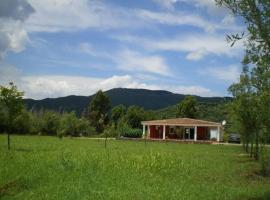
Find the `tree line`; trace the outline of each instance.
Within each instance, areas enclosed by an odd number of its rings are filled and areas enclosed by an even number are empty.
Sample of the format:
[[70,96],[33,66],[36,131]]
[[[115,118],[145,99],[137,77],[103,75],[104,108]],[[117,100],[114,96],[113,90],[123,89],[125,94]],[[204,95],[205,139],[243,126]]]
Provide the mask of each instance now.
[[[80,117],[76,116],[75,112],[59,112],[48,110],[33,110],[35,109],[26,110],[26,109],[23,103],[23,97],[24,93],[18,90],[18,88],[11,82],[8,87],[0,86],[0,133],[8,133],[8,148],[10,148],[10,133],[19,134],[42,135],[58,136],[60,139],[64,136],[69,136],[76,137],[81,136],[118,137],[122,136],[129,137],[142,137],[142,128],[141,121],[147,120],[160,119],[163,117],[157,112],[149,110],[145,110],[141,107],[135,105],[127,107],[120,105],[111,108],[111,103],[109,97],[101,90],[96,93],[85,110]],[[181,102],[180,102],[173,117],[188,117],[195,118],[198,114],[196,97],[188,96]]]
[[142,137],[141,121],[154,119],[154,115],[152,111],[147,111],[140,107],[136,106],[125,107],[124,105],[119,105],[111,109],[111,105],[109,97],[103,92],[101,90],[96,93],[83,113],[82,116],[76,116],[75,112],[59,112],[48,110],[33,110],[35,109],[26,110],[26,109],[23,103],[23,97],[24,93],[18,90],[18,88],[12,83],[7,86],[0,86],[0,133],[7,133],[8,137],[8,148],[10,148],[10,134],[19,134],[46,135],[57,136],[61,138],[64,136],[70,136],[75,137],[82,136],[115,137],[125,136],[126,137]]

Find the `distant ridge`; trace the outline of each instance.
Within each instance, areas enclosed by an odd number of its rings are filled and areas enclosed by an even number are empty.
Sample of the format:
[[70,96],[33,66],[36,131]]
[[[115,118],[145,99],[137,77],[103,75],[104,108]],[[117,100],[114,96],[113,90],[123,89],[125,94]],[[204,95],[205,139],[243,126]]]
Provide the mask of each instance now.
[[[117,88],[106,91],[106,94],[110,97],[112,106],[122,104],[126,106],[136,105],[148,110],[155,110],[160,109],[177,104],[178,103],[183,100],[186,95],[180,94],[176,94],[168,91],[160,90],[134,89],[120,88]],[[81,114],[88,105],[93,95],[89,96],[78,96],[73,95],[69,96],[56,98],[48,98],[40,100],[24,99],[25,104],[28,109],[33,109],[38,110],[43,108],[46,109],[58,111],[74,111],[78,114]],[[232,97],[205,97],[195,96],[199,102],[204,103],[220,103],[230,101]]]

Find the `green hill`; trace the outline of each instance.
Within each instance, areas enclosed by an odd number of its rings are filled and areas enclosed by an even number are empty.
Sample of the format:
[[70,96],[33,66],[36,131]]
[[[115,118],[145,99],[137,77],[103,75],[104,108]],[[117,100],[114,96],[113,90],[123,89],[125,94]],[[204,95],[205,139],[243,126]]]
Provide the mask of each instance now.
[[[128,106],[135,105],[140,106],[147,110],[156,110],[165,108],[176,104],[183,100],[186,95],[172,93],[167,91],[157,90],[135,89],[117,88],[106,91],[106,94],[111,98],[112,107],[121,104]],[[71,96],[62,97],[56,98],[48,98],[40,100],[26,99],[24,101],[28,110],[33,109],[37,110],[42,109],[48,109],[62,112],[63,111],[76,111],[77,114],[81,114],[88,105],[91,100],[92,96],[77,96],[73,95]],[[195,96],[200,103],[212,103],[217,104],[226,102],[230,100],[230,97],[205,97]]]

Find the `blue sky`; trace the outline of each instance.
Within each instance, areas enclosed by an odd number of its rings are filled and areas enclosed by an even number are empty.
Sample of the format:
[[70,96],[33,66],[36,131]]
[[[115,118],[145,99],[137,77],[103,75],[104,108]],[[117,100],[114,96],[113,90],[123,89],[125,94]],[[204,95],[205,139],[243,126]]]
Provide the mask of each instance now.
[[228,96],[227,87],[236,81],[241,70],[241,59],[243,55],[243,45],[238,43],[232,47],[226,42],[226,34],[243,32],[244,27],[240,20],[233,17],[227,9],[217,7],[212,0],[141,0],[134,1],[120,0],[38,0],[1,0],[0,5],[0,73],[0,84],[6,84],[10,81],[14,81],[21,90],[25,91],[25,97],[38,99],[71,95],[90,95],[100,89],[106,90],[117,87],[130,88],[142,88],[158,90],[167,90],[175,93],[192,94],[203,96]]

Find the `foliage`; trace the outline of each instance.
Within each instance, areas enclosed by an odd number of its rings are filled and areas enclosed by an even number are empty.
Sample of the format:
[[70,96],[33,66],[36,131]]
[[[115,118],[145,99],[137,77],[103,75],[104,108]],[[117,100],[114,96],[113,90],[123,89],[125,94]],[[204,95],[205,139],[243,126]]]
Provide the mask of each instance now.
[[[230,86],[229,90],[235,98],[231,105],[232,107],[231,111],[232,111],[234,115],[236,120],[239,124],[239,132],[241,135],[247,152],[251,152],[250,153],[252,157],[254,153],[255,158],[258,159],[259,149],[258,144],[259,146],[259,136],[258,132],[259,124],[260,123],[258,114],[257,109],[257,102],[255,93],[252,87],[251,81],[251,77],[249,75],[248,67],[244,67],[240,78],[240,82]],[[253,152],[253,147],[254,141],[256,146]],[[251,148],[249,151],[248,146],[251,143]]]
[[[104,92],[111,100],[112,108],[121,104],[127,107],[134,105],[142,107],[146,110],[159,110],[167,107],[172,106],[178,103],[184,99],[185,95],[181,94],[177,94],[166,91],[138,89],[117,88]],[[33,109],[37,111],[42,110],[53,110],[59,112],[70,112],[75,111],[78,116],[87,116],[88,112],[89,102],[93,99],[94,95],[90,96],[75,96],[70,96],[56,98],[52,98],[39,100],[28,99],[24,99],[24,103],[26,104],[27,110],[33,110]],[[196,96],[196,98],[199,103],[214,104],[222,104],[232,99],[229,97],[202,97]]]
[[179,117],[196,118],[197,116],[197,101],[194,96],[186,96],[184,100],[179,103],[177,107],[177,111],[176,116]]
[[132,127],[133,128],[140,128],[142,127],[141,122],[141,121],[145,120],[145,112],[143,108],[136,106],[131,106],[127,109],[126,118],[128,125]]
[[137,128],[132,128],[127,122],[122,119],[119,123],[117,127],[117,132],[121,135],[119,136],[134,138],[141,138],[142,136],[142,130]]
[[124,117],[124,116],[126,113],[126,107],[124,105],[120,104],[120,105],[113,107],[111,111],[111,118],[114,124],[117,124],[120,118]]
[[[245,38],[245,56],[243,60],[244,69],[239,82],[231,86],[230,89],[235,98],[234,108],[234,112],[237,117],[239,125],[239,130],[244,136],[245,150],[250,152],[256,160],[265,158],[263,157],[259,150],[259,144],[261,144],[262,149],[265,142],[270,142],[270,81],[269,83],[270,76],[270,15],[270,0],[264,0],[257,1],[247,0],[241,0],[237,1],[233,0],[216,0],[217,3],[230,9],[234,15],[242,17],[242,18],[247,26],[247,30],[241,34],[234,34],[226,37],[232,45],[239,40]],[[253,143],[255,143],[255,150],[253,154]],[[248,147],[250,144],[250,150]]]
[[64,113],[61,118],[60,120],[60,124],[58,130],[59,131],[65,135],[69,135],[75,137],[75,136],[79,136],[78,127],[79,122],[76,116],[75,112],[70,112],[72,113]]
[[118,130],[114,124],[112,125],[106,126],[106,127],[103,132],[102,136],[105,137],[114,137],[114,138],[118,137],[119,133],[118,135]]
[[59,128],[58,126],[57,134],[59,137],[68,136],[76,137],[81,136],[91,136],[96,134],[96,130],[90,125],[89,121],[84,118],[79,119],[78,117],[77,119],[75,112],[70,112],[72,113],[65,113],[61,116],[60,123]]
[[6,124],[8,135],[8,149],[10,149],[10,133],[11,133],[15,118],[22,112],[23,106],[23,102],[22,98],[23,96],[23,92],[18,91],[17,87],[11,82],[10,82],[8,87],[0,86],[0,103],[2,108],[1,111],[3,109],[5,114],[7,117],[7,119],[5,120],[7,124]]
[[60,122],[60,117],[61,117],[59,113],[52,111],[44,111],[43,116],[42,114],[41,129],[41,133],[47,135],[57,135],[57,132],[59,128]]
[[20,114],[23,108],[23,103],[22,99],[23,95],[23,92],[18,91],[17,87],[11,82],[9,85],[9,87],[0,86],[0,101],[2,106],[4,110],[6,110],[8,118],[8,122],[11,126],[9,127],[10,129],[13,124],[13,121],[17,115],[18,116]]
[[78,131],[81,136],[89,137],[97,134],[96,130],[95,128],[91,126],[90,122],[86,119],[84,118],[80,118],[82,119],[78,119]]
[[96,128],[96,129],[100,134],[103,130],[105,125],[106,125],[109,123],[109,119],[108,114],[111,106],[109,97],[104,93],[100,90],[101,91],[98,91],[92,99],[89,106],[89,119],[92,126]]
[[31,133],[32,119],[32,117],[30,113],[25,110],[23,110],[22,113],[19,114],[14,120],[14,124],[12,128],[13,131],[12,132],[19,134],[27,134]]
[[7,125],[8,127],[8,114],[7,110],[1,101],[0,102],[0,132],[6,132],[8,128]]

